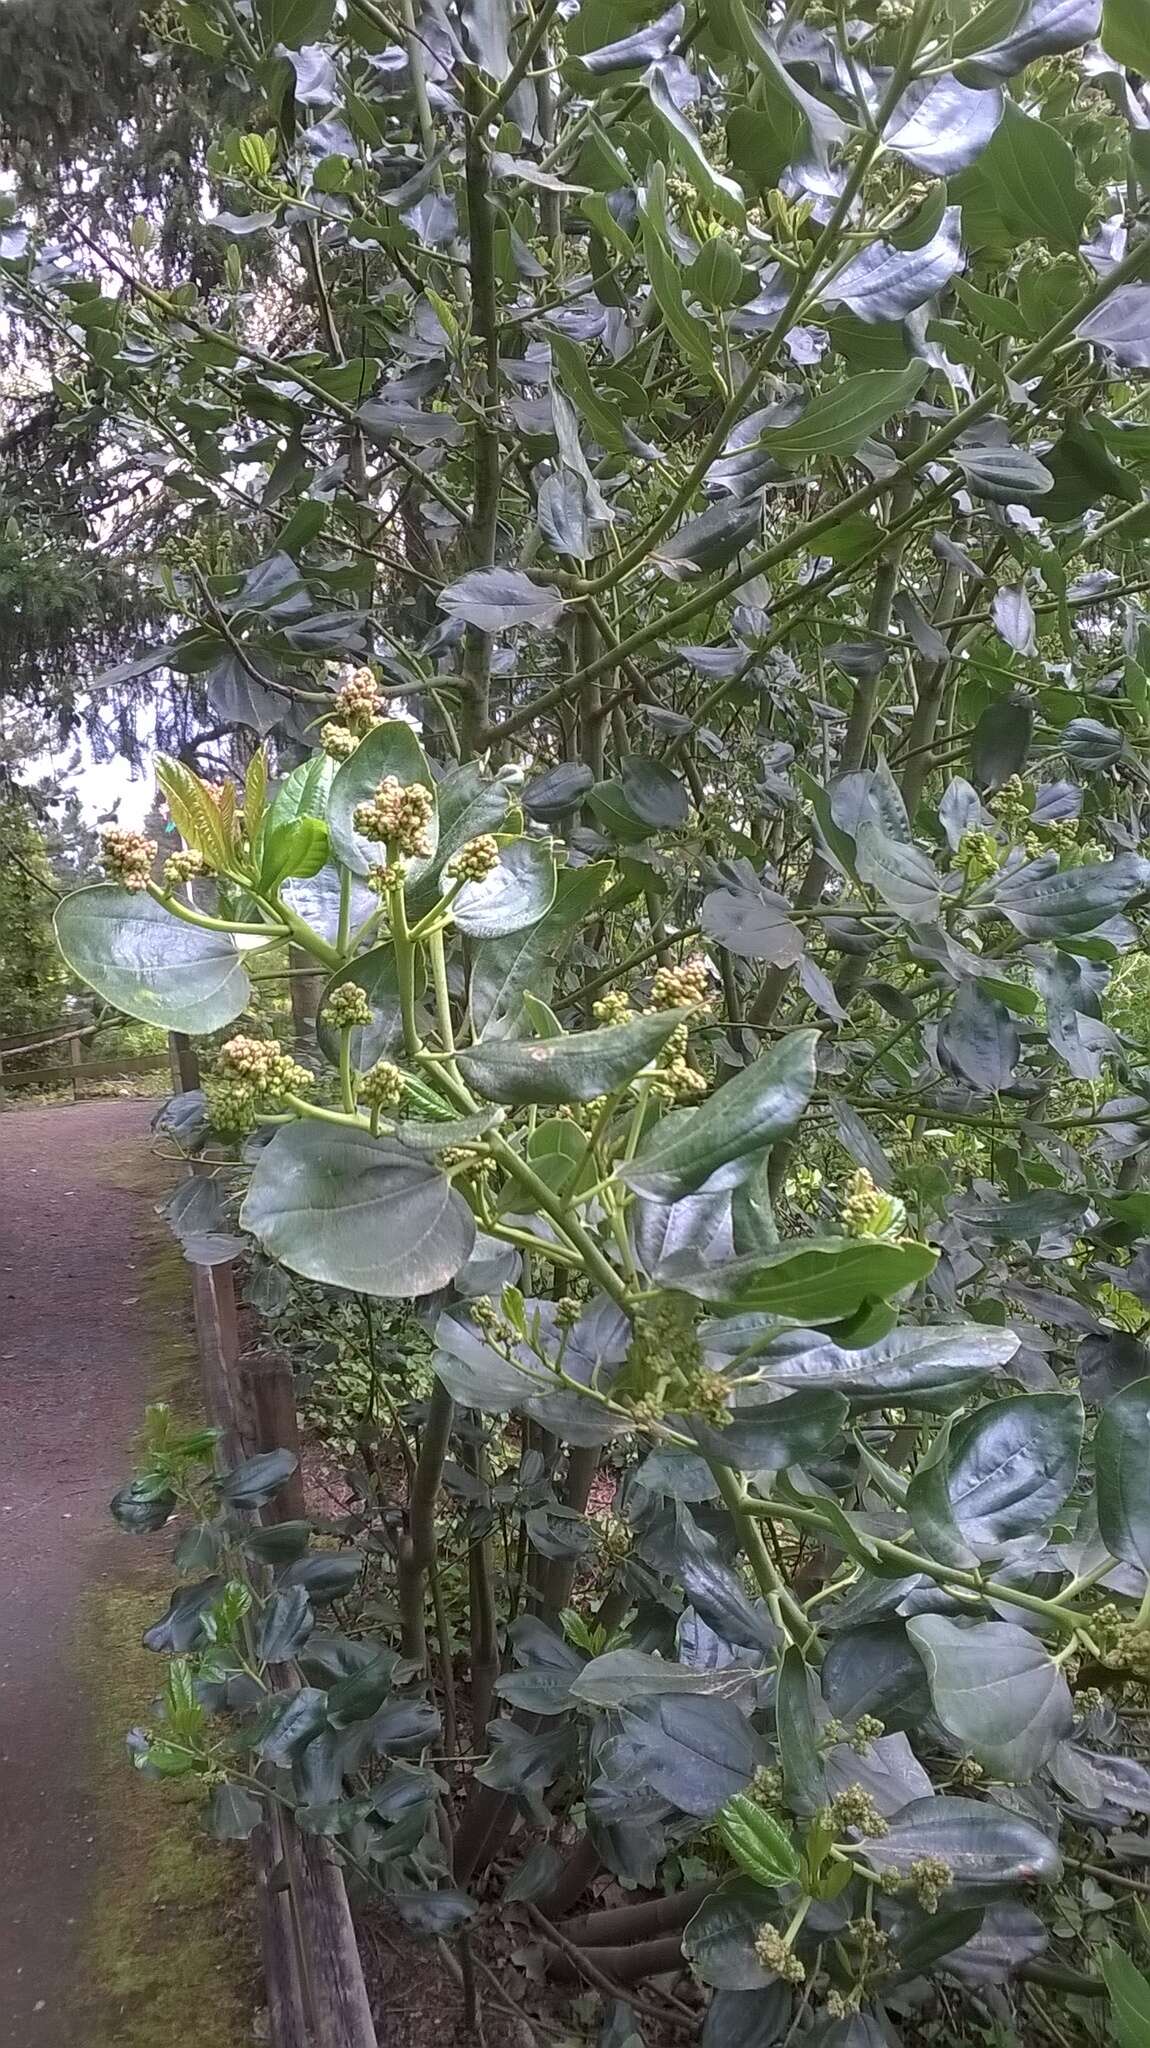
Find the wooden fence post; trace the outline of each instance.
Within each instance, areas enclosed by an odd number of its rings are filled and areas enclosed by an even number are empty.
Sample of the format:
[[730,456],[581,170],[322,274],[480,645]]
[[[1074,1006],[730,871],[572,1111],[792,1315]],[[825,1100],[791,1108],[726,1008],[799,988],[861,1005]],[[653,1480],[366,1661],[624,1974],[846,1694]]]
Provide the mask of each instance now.
[[209,1424],[221,1432],[220,1449],[226,1466],[236,1464],[241,1451],[235,1391],[235,1378],[239,1347],[233,1263],[215,1266],[190,1265],[192,1290],[205,1408]]
[[[328,1841],[300,1830],[291,1812],[271,1807],[266,1821],[252,1834],[252,1846],[272,2048],[379,2048],[342,1870]],[[290,1362],[281,1352],[259,1349],[240,1361],[234,1266],[230,1263],[211,1267],[191,1266],[193,1301],[205,1406],[209,1421],[222,1432],[217,1455],[225,1471],[245,1454],[284,1447],[299,1453],[299,1432]],[[299,1471],[258,1514],[262,1522],[303,1518],[306,1510]]]
[[[287,1449],[300,1457],[300,1436],[292,1371],[288,1358],[281,1352],[271,1350],[246,1353],[240,1361],[241,1431],[252,1450]],[[297,1463],[297,1470],[264,1508],[264,1520],[301,1520],[306,1515],[302,1476]]]
[[173,1084],[178,1092],[189,1092],[197,1089],[201,1086],[200,1064],[198,1056],[187,1033],[173,1032],[169,1034],[169,1051],[171,1060]]

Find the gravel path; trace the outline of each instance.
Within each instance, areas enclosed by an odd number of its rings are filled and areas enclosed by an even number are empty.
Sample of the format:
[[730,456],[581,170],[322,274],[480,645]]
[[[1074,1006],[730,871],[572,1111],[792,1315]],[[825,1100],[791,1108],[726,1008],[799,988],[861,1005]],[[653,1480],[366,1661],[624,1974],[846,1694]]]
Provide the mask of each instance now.
[[152,1213],[161,1179],[146,1149],[154,1100],[106,1099],[0,1115],[0,1757],[0,1800],[4,1860],[0,1930],[0,2043],[24,2048],[73,2048],[66,2009],[92,1877],[101,1857],[86,1756],[86,1697],[75,1663],[75,1630],[84,1596],[105,1576],[122,1576],[125,1550],[106,1511],[141,1419],[156,1312],[139,1293],[143,1261],[166,1228]]

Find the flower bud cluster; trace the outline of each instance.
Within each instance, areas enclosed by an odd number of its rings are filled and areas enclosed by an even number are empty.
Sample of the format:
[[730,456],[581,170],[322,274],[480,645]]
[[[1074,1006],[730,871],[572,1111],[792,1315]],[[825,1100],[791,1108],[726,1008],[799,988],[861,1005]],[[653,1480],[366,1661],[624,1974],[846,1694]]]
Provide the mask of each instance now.
[[311,1084],[311,1075],[274,1042],[238,1035],[220,1050],[216,1071],[204,1084],[210,1124],[220,1134],[240,1138],[253,1128],[258,1108],[278,1105],[286,1093],[297,1093]]
[[707,1367],[696,1331],[696,1305],[685,1296],[669,1290],[639,1303],[634,1314],[632,1336],[624,1366],[613,1386],[614,1397],[627,1405],[639,1426],[655,1425],[666,1414],[700,1415],[721,1428],[729,1419],[726,1381]]
[[499,863],[500,851],[497,839],[492,834],[483,834],[466,843],[447,864],[446,872],[449,879],[467,883],[481,883],[493,872]]
[[837,1795],[825,1812],[828,1825],[838,1832],[850,1828],[869,1838],[878,1838],[887,1835],[888,1826],[870,1793],[860,1784],[854,1783]]
[[163,871],[163,879],[165,890],[172,891],[205,872],[206,864],[203,854],[195,849],[187,848],[175,852],[166,859]]
[[340,984],[329,993],[324,1006],[327,1021],[333,1028],[342,1029],[371,1024],[372,1018],[371,1006],[365,991],[359,984],[352,980]]
[[963,871],[969,885],[974,886],[992,878],[999,871],[1003,850],[993,833],[983,828],[973,828],[962,835],[955,853],[955,865]]
[[355,732],[362,734],[382,716],[383,704],[376,676],[366,664],[355,670],[337,693],[337,705],[341,720]]
[[386,896],[392,889],[403,887],[405,880],[405,872],[402,862],[389,863],[376,863],[369,867],[365,880],[366,885],[372,892],[381,897]]
[[754,1946],[757,1959],[764,1969],[787,1983],[800,1984],[805,1980],[806,1971],[802,1962],[789,1946],[781,1932],[768,1922],[757,1931]]
[[624,990],[608,991],[592,1004],[592,1015],[598,1023],[611,1026],[623,1024],[631,1020],[632,1014],[631,999]]
[[330,758],[341,761],[347,759],[356,749],[359,744],[359,739],[349,726],[337,721],[329,721],[321,727],[320,738],[324,751]]
[[861,1168],[850,1178],[840,1212],[844,1235],[853,1238],[898,1238],[906,1228],[906,1209],[901,1199],[877,1188],[869,1172]]
[[694,1007],[706,1003],[710,998],[711,991],[706,962],[697,955],[677,967],[660,967],[653,977],[648,1008],[655,1011],[663,1011],[681,1007]]
[[429,858],[435,850],[429,829],[434,813],[434,800],[430,791],[420,783],[402,785],[396,776],[388,776],[381,783],[373,796],[354,808],[353,820],[356,831],[370,839],[383,842],[403,856]]
[[256,1095],[275,1099],[309,1086],[312,1076],[274,1041],[238,1035],[221,1047],[219,1064],[224,1073],[247,1083]]
[[989,800],[993,811],[1007,829],[1014,832],[1020,831],[1029,824],[1033,809],[1032,796],[1022,778],[1016,774],[1008,778]]
[[396,1107],[403,1100],[405,1092],[405,1081],[401,1070],[391,1062],[381,1058],[363,1076],[359,1084],[359,1097],[370,1110]]
[[113,827],[105,830],[102,835],[102,858],[109,877],[129,890],[142,891],[151,879],[152,868],[157,852],[157,842],[137,832]]
[[927,1856],[915,1860],[911,1863],[908,1874],[909,1886],[914,1892],[922,1909],[929,1914],[935,1913],[945,1892],[954,1882],[953,1868],[943,1858],[936,1856]]

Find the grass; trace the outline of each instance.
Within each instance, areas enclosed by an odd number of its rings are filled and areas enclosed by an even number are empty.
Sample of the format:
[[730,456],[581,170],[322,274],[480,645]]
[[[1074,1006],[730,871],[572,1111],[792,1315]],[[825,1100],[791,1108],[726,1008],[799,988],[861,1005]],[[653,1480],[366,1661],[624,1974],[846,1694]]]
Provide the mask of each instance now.
[[[101,1859],[83,1944],[74,2038],[88,2048],[172,2048],[177,2041],[194,2042],[196,2048],[241,2048],[254,2041],[259,1994],[251,1880],[246,1850],[212,1841],[201,1825],[202,1792],[148,1780],[133,1772],[124,1743],[129,1729],[144,1718],[163,1681],[164,1661],[141,1646],[141,1633],[166,1605],[173,1578],[161,1538],[137,1539],[124,1535],[121,1576],[91,1589],[80,1614],[74,1647],[91,1713],[90,1780]],[[168,1402],[188,1423],[197,1420],[194,1347],[188,1325],[188,1272],[174,1244],[161,1242],[148,1254],[140,1275],[142,1334],[150,1359],[148,1398]],[[162,1174],[151,1157],[119,1154],[109,1164],[109,1178],[158,1199],[163,1191]]]

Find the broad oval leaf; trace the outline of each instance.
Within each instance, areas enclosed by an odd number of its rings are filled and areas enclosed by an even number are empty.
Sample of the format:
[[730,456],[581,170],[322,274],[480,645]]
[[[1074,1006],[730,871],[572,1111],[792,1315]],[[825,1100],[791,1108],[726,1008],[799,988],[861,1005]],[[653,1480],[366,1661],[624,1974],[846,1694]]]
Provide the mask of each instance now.
[[233,939],[226,933],[203,930],[174,916],[145,893],[101,884],[72,893],[57,905],[54,922],[57,941],[67,964],[115,1008],[146,1023],[195,1035],[216,1031],[237,1017],[250,1002],[250,984]]
[[970,1323],[926,1327],[902,1326],[872,1345],[851,1351],[805,1331],[793,1331],[762,1350],[760,1365],[765,1377],[779,1386],[808,1387],[815,1384],[844,1391],[854,1408],[864,1409],[892,1403],[935,1410],[953,1408],[989,1374],[1011,1361],[1019,1346],[1013,1331]]
[[524,571],[504,568],[474,569],[441,591],[437,601],[441,610],[484,632],[498,633],[522,626],[550,629],[558,623],[563,611],[563,600],[558,590],[549,585],[536,583]]
[[645,1764],[649,1784],[681,1812],[700,1818],[710,1818],[734,1796],[745,1791],[766,1759],[762,1741],[736,1706],[722,1698],[680,1694],[657,1696],[620,1710],[624,1733]]
[[922,170],[943,178],[972,164],[988,145],[1003,115],[1004,99],[1000,89],[973,90],[949,74],[936,79],[917,80],[901,97],[882,134],[885,145]]
[[556,869],[549,841],[521,838],[501,848],[498,864],[482,882],[468,882],[451,904],[451,914],[458,929],[477,941],[503,938],[537,925],[553,904],[556,891]]
[[780,460],[793,463],[822,454],[849,454],[917,396],[926,374],[926,365],[918,361],[901,370],[872,370],[839,381],[830,389],[813,398],[793,425],[763,429],[759,439],[763,449]]
[[460,1051],[456,1058],[466,1081],[489,1101],[517,1104],[526,1103],[552,1104],[593,1101],[626,1084],[657,1055],[672,1034],[693,1015],[689,1011],[677,1010],[635,1018],[627,1023],[598,1030],[536,1040],[491,1040]]
[[698,1980],[719,1991],[746,1992],[768,1986],[775,1980],[756,1955],[755,1940],[760,1928],[778,1912],[774,1893],[742,1877],[724,1885],[704,1902],[685,1929],[681,1949]]
[[1094,1446],[1099,1533],[1111,1555],[1150,1573],[1150,1377],[1122,1389],[1105,1405],[1095,1433]]
[[1055,856],[1045,855],[1012,872],[1002,871],[994,887],[993,907],[1002,913],[1027,940],[1057,939],[1091,932],[1150,891],[1150,862],[1141,855],[1126,852],[1109,861],[1060,870]]
[[998,1622],[959,1623],[940,1615],[922,1615],[908,1621],[908,1633],[923,1658],[936,1714],[947,1730],[993,1776],[1024,1783],[1050,1757],[1059,1741],[1069,1735],[1073,1724],[1073,1706],[1065,1675],[1039,1640],[1015,1624]]
[[[961,209],[956,206],[946,209],[937,232],[918,247],[908,249],[883,239],[864,249],[833,277],[833,282],[821,293],[825,303],[844,306],[858,319],[870,323],[901,320],[943,289],[962,267],[960,228]],[[922,372],[922,364],[914,364],[904,373],[879,371],[864,373],[873,378],[903,376],[910,385],[913,371]]]
[[1076,1394],[1051,1393],[1019,1396],[993,1402],[962,1421],[952,1431],[946,1463],[946,1484],[952,1510],[965,1538],[975,1548],[1000,1546],[1021,1536],[1047,1530],[1055,1514],[1066,1502],[1077,1478],[1084,1419],[1081,1401]]
[[931,1247],[912,1240],[888,1241],[825,1238],[790,1241],[772,1251],[749,1255],[715,1267],[678,1275],[678,1286],[698,1298],[719,1303],[734,1314],[753,1309],[813,1326],[852,1316],[868,1301],[889,1299],[916,1284],[934,1269],[938,1255]]
[[907,1875],[913,1862],[925,1856],[937,1856],[949,1865],[959,1887],[981,1889],[1026,1882],[1057,1883],[1063,1867],[1058,1849],[1032,1822],[990,1801],[944,1795],[912,1801],[890,1820],[886,1836],[865,1842],[858,1852],[877,1867]]
[[621,1178],[634,1190],[662,1202],[673,1201],[698,1189],[715,1171],[761,1151],[794,1128],[808,1103],[814,1086],[817,1031],[803,1030],[788,1034],[776,1047],[724,1084],[700,1108],[671,1115],[657,1124],[633,1162],[622,1169]]
[[[410,724],[392,719],[374,727],[337,771],[328,799],[328,819],[333,847],[338,859],[355,875],[363,875],[387,857],[382,843],[364,838],[355,828],[353,818],[356,807],[371,798],[384,779],[392,775],[403,785],[417,783],[433,791],[435,784],[422,747]],[[408,863],[408,874],[414,879],[428,863],[419,859]],[[437,822],[434,818],[428,831],[433,844],[437,836]]]
[[621,764],[622,787],[627,804],[635,816],[654,829],[677,829],[688,821],[690,806],[686,789],[680,778],[658,761],[643,755],[631,754],[623,757]]
[[434,1292],[448,1282],[471,1255],[476,1229],[470,1208],[441,1172],[392,1141],[373,1139],[366,1131],[302,1121],[281,1128],[258,1158],[241,1212],[242,1226],[253,1234],[268,1254],[302,1276],[328,1285],[373,1295],[409,1299]]
[[731,1411],[728,1423],[717,1428],[693,1418],[692,1430],[706,1455],[742,1471],[759,1472],[781,1470],[819,1455],[840,1431],[848,1415],[848,1402],[841,1393],[828,1387],[805,1388],[768,1403],[738,1405]]

